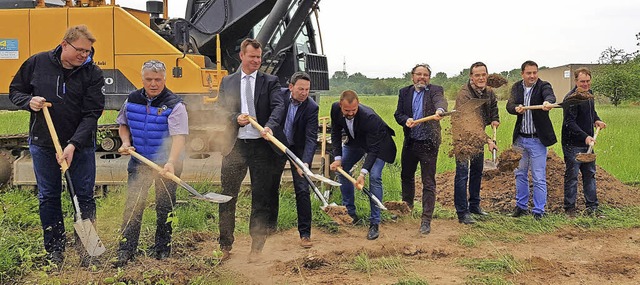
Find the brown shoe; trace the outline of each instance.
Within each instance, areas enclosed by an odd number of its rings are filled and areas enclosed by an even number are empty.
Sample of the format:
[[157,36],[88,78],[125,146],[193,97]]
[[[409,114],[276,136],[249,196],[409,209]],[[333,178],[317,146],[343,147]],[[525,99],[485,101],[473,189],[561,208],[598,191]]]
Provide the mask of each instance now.
[[231,256],[230,250],[224,249],[222,249],[221,251],[222,253],[222,257],[221,255],[220,261],[224,262],[225,261],[229,260],[230,258],[230,254]]
[[303,248],[311,248],[313,244],[312,243],[310,239],[310,237],[302,237],[300,240],[300,246]]

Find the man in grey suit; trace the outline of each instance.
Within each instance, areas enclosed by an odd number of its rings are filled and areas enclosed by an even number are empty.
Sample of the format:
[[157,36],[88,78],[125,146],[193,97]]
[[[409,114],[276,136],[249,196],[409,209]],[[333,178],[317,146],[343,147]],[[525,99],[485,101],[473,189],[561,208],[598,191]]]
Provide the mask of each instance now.
[[[285,111],[278,78],[258,71],[261,64],[261,44],[254,39],[245,39],[241,44],[240,58],[242,67],[236,72],[223,78],[219,96],[222,109],[227,111],[227,144],[222,146],[223,159],[221,172],[222,194],[234,197],[230,202],[219,205],[219,225],[220,231],[219,244],[223,253],[222,260],[229,259],[234,239],[236,201],[242,181],[249,168],[251,183],[251,198],[250,233],[252,241],[250,258],[256,257],[262,250],[268,234],[276,229],[278,212],[278,191],[283,167],[275,164],[285,163],[263,137],[273,129],[281,129],[281,115]],[[254,117],[260,125],[266,129],[261,133],[250,124],[248,116]]]

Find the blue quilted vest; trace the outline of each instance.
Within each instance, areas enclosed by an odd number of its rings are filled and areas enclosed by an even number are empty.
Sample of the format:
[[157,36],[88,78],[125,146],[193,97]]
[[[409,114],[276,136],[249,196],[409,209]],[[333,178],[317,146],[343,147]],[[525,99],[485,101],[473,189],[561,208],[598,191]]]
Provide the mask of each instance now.
[[132,144],[138,153],[155,162],[163,164],[167,161],[171,144],[169,137],[169,133],[168,118],[176,104],[183,102],[180,97],[172,93],[169,89],[165,88],[160,94],[152,99],[146,97],[144,89],[140,89],[129,94],[126,105],[127,123],[131,132]]

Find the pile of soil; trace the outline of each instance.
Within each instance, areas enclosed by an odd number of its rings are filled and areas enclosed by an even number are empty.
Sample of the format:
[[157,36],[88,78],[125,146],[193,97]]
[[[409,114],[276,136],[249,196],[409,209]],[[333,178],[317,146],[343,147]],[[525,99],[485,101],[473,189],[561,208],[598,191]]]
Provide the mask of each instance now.
[[399,214],[407,214],[411,213],[411,209],[407,203],[403,201],[386,201],[382,204],[390,211]]
[[493,88],[498,88],[508,83],[508,80],[501,75],[499,74],[493,73],[495,74],[490,74],[487,79],[487,85]]
[[345,206],[327,206],[324,210],[326,214],[332,218],[337,224],[341,225],[345,225],[353,223],[353,218],[350,218],[352,217],[348,215],[348,212]]
[[[513,171],[502,171],[490,176],[484,174],[481,187],[482,208],[491,212],[510,213],[515,205],[515,179]],[[600,204],[616,207],[636,205],[640,204],[640,189],[626,185],[597,165],[596,177],[597,193]],[[563,213],[565,162],[551,149],[547,158],[547,198],[546,212]],[[455,171],[436,174],[437,196],[437,201],[447,207],[454,207],[454,183]],[[581,174],[578,179],[577,209],[581,210],[585,208]],[[416,179],[416,189],[422,189],[420,179]],[[505,160],[500,160],[499,165],[503,164]],[[532,180],[530,176],[530,187],[532,187]],[[530,197],[530,208],[532,206]]]

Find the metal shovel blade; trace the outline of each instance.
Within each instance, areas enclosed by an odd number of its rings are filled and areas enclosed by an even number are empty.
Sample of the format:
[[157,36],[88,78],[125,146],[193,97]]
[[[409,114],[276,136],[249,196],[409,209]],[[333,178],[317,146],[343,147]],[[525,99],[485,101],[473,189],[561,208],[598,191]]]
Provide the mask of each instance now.
[[179,180],[179,184],[190,193],[195,196],[193,196],[193,198],[210,202],[217,203],[223,203],[227,202],[233,198],[232,196],[224,195],[216,193],[210,192],[204,195],[200,194],[199,192],[182,180]]
[[366,195],[370,197],[370,198],[376,205],[376,206],[382,210],[388,210],[380,200],[367,189],[368,188],[363,187],[362,190]]
[[84,247],[87,251],[89,255],[94,257],[103,254],[106,250],[97,233],[94,227],[92,222],[88,219],[78,220],[74,223],[74,228],[82,243]]
[[321,182],[325,183],[332,186],[341,186],[341,183],[338,182],[330,179],[319,174],[315,174],[311,173],[312,177],[317,180]]
[[497,169],[497,163],[491,160],[484,160],[483,169],[483,171],[493,170]]

